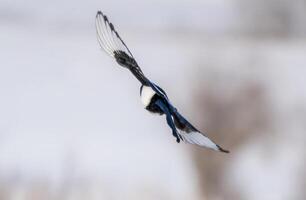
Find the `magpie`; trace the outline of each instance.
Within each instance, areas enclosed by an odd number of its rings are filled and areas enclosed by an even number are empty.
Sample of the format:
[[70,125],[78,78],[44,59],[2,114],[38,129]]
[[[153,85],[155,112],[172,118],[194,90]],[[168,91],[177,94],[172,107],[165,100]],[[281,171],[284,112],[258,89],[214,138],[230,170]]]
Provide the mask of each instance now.
[[102,49],[109,55],[114,58],[119,65],[129,70],[141,83],[140,94],[141,101],[145,108],[149,112],[161,115],[165,115],[168,126],[171,128],[173,136],[176,138],[178,144],[181,140],[187,143],[194,144],[225,153],[229,153],[229,151],[222,148],[197,129],[181,115],[175,107],[171,103],[167,95],[163,89],[151,81],[146,77],[137,63],[133,55],[125,43],[119,35],[114,26],[102,12],[98,11],[96,15],[95,23],[98,42]]

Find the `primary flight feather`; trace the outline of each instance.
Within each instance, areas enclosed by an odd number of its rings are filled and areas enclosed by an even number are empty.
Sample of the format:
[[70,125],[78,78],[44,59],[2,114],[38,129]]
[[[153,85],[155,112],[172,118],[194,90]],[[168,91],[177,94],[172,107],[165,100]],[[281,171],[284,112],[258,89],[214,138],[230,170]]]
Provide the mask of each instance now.
[[146,78],[133,56],[131,52],[118,33],[115,29],[114,26],[102,12],[98,10],[96,17],[96,22],[95,20],[98,41],[101,47],[105,52],[116,60],[118,64],[130,70],[131,72],[141,83],[140,92],[141,101],[144,105],[145,109],[152,113],[156,113],[161,115],[165,114],[167,123],[171,129],[173,135],[178,143],[182,140],[187,143],[195,144],[204,147],[218,151],[228,153],[229,151],[222,148],[211,140],[204,134],[198,130],[182,116],[170,102],[164,90]]

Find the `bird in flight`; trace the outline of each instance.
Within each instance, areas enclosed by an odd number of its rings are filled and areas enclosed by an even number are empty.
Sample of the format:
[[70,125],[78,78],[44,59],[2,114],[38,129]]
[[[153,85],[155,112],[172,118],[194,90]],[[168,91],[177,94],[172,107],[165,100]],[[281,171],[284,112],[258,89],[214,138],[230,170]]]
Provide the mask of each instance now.
[[197,129],[181,115],[175,107],[171,103],[167,95],[163,89],[148,79],[143,73],[131,52],[114,27],[114,26],[102,12],[98,10],[95,22],[98,42],[103,50],[109,55],[115,59],[117,63],[123,67],[128,69],[141,83],[140,94],[141,101],[145,108],[147,110],[152,113],[163,115],[165,114],[167,123],[171,130],[178,144],[181,140],[187,143],[194,144],[225,153],[229,153],[229,151],[222,148]]

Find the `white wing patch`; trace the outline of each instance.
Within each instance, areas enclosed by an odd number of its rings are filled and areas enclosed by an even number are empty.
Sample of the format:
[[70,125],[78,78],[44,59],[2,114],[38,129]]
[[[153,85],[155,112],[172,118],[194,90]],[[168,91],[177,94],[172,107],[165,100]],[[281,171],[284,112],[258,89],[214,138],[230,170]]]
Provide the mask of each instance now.
[[187,143],[199,145],[199,146],[209,148],[215,150],[220,151],[219,147],[212,141],[207,137],[199,132],[195,132],[185,133],[181,131],[180,132],[179,134],[182,136],[184,142],[188,142]]
[[133,57],[131,53],[122,40],[117,32],[114,28],[113,24],[109,22],[107,17],[100,11],[99,10],[96,16],[95,24],[96,28],[97,36],[98,41],[102,49],[108,54],[113,57],[114,57],[114,52],[120,50],[125,52],[132,57]]

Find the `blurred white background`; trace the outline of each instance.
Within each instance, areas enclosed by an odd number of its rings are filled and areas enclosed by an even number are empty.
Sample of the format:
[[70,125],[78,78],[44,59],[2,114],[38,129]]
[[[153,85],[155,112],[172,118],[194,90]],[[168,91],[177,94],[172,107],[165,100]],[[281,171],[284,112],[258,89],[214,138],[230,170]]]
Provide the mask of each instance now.
[[[306,199],[305,149],[306,113],[306,1],[272,0],[227,0],[135,1],[75,1],[1,0],[0,5],[0,51],[1,55],[0,80],[0,200],[51,199],[226,199],[295,199]],[[164,88],[173,103],[187,118],[221,145],[232,151],[229,155],[203,150],[193,146],[176,143],[163,117],[153,116],[143,109],[139,97],[139,82],[127,71],[120,67],[100,49],[96,39],[94,21],[97,10],[101,10],[107,14],[135,56],[147,77]]]

